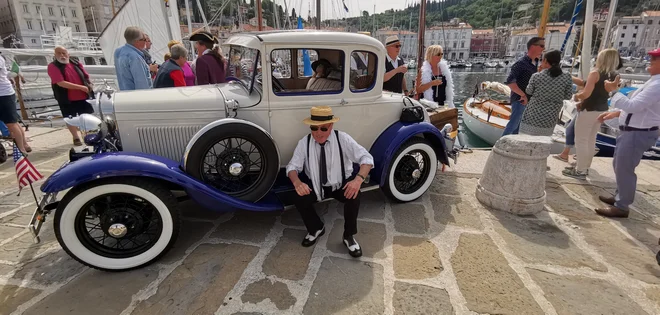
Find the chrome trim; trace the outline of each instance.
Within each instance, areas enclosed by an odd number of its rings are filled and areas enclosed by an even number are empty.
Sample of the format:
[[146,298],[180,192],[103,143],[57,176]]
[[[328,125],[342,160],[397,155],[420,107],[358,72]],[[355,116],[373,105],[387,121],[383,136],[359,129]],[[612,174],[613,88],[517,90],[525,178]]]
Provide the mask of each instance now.
[[190,151],[194,145],[204,133],[215,127],[231,123],[236,123],[249,125],[257,128],[269,137],[275,146],[276,148],[278,158],[277,163],[279,167],[281,158],[279,147],[276,142],[272,136],[267,130],[260,126],[252,122],[240,119],[232,118],[224,118],[210,123],[198,131],[191,139],[185,149],[182,163],[184,170],[186,169],[188,156]]

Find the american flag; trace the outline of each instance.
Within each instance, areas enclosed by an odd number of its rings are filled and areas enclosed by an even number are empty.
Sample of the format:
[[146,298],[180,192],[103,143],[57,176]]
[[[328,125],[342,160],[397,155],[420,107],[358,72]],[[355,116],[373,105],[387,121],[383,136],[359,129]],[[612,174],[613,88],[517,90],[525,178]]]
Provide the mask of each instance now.
[[43,178],[43,177],[32,164],[18,149],[16,144],[14,144],[13,153],[14,162],[16,170],[18,183],[19,183],[19,190],[26,186]]

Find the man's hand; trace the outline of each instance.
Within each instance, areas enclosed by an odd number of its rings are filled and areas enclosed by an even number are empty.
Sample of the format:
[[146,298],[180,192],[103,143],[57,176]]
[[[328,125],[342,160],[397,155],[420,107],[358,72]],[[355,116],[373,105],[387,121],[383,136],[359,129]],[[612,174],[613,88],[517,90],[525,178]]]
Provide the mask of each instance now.
[[344,195],[347,199],[355,199],[357,196],[359,192],[362,183],[362,179],[358,177],[356,177],[356,178],[347,183],[343,188],[345,190]]
[[613,112],[606,112],[599,115],[597,119],[600,123],[604,123],[604,121],[612,119],[620,116],[621,111],[617,111]]
[[617,75],[614,81],[605,80],[604,84],[605,90],[609,93],[618,89],[619,87],[620,81],[620,77],[621,76]]
[[399,73],[406,73],[407,71],[407,67],[404,65],[402,65],[398,67],[397,66],[396,71]]
[[520,101],[522,105],[527,105],[528,101],[528,99],[526,95],[522,95],[520,98]]
[[85,93],[89,93],[89,88],[86,86],[81,86],[79,89]]
[[150,72],[154,72],[154,73],[158,71],[158,65],[156,64],[152,64],[148,66],[150,67],[149,68]]
[[299,196],[303,196],[308,195],[311,193],[311,190],[308,185],[299,180],[294,184],[295,189]]

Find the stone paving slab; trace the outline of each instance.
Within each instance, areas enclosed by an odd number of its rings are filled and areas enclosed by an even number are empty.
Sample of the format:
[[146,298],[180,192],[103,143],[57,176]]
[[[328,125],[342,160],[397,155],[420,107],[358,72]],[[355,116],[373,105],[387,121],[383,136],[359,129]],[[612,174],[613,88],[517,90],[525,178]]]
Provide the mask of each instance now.
[[321,265],[318,274],[310,291],[309,297],[303,310],[304,314],[382,314],[384,310],[383,297],[383,267],[377,264],[333,257],[325,257]]
[[[476,150],[473,154],[464,154],[458,164],[437,175],[428,192],[413,202],[401,204],[392,203],[378,190],[364,193],[356,238],[363,247],[364,257],[355,259],[349,256],[341,241],[343,230],[343,205],[335,201],[325,202],[316,207],[323,220],[331,227],[314,247],[304,248],[299,244],[306,233],[296,209],[273,213],[206,211],[190,200],[182,203],[182,225],[179,238],[169,253],[152,265],[128,272],[102,272],[80,265],[59,248],[54,237],[51,216],[44,227],[42,244],[35,245],[23,227],[34,208],[33,199],[28,190],[16,197],[15,175],[10,164],[0,172],[0,313],[47,314],[118,314],[447,314],[567,314],[616,313],[626,309],[631,314],[660,314],[660,271],[654,257],[660,232],[660,162],[643,161],[640,167],[638,191],[630,219],[611,220],[597,216],[592,209],[603,205],[596,196],[612,192],[615,187],[610,159],[594,158],[593,176],[584,182],[560,175],[565,163],[549,158],[546,184],[546,210],[532,217],[521,218],[484,208],[473,195],[489,152]],[[71,142],[70,136],[64,128],[31,129],[32,162],[45,173],[53,171],[64,161]]]
[[446,290],[432,287],[401,282],[397,281],[394,286],[395,291],[393,300],[394,314],[418,314],[422,315],[431,314],[455,314],[451,303],[450,298]]
[[[643,314],[647,314],[644,310],[626,295],[623,291],[612,284],[602,280],[578,276],[561,276],[546,272],[535,270],[528,270],[530,275],[541,287],[544,290],[546,298],[552,303],[558,314],[591,314],[595,315],[600,314],[618,314],[622,315]],[[585,301],[593,301],[597,303],[585,303]]]
[[489,237],[485,235],[473,235],[463,234],[460,238],[457,250],[452,257],[451,261],[458,284],[470,310],[478,313],[497,314],[543,314],[543,312],[514,270],[510,267],[506,260]]

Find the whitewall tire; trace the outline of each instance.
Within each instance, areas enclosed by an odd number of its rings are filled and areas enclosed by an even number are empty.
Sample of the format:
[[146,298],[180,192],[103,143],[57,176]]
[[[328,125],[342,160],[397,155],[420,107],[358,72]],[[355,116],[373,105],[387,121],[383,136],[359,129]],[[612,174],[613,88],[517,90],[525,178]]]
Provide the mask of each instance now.
[[55,214],[54,227],[56,236],[60,244],[69,255],[85,265],[98,269],[112,271],[129,270],[150,264],[166,253],[174,243],[178,235],[179,225],[177,202],[171,192],[157,182],[139,179],[125,178],[86,185],[72,189],[59,204]]
[[437,169],[437,157],[433,148],[429,142],[422,138],[415,137],[409,140],[400,147],[394,155],[388,171],[384,191],[389,197],[399,202],[407,202],[415,200],[427,191],[434,179]]

